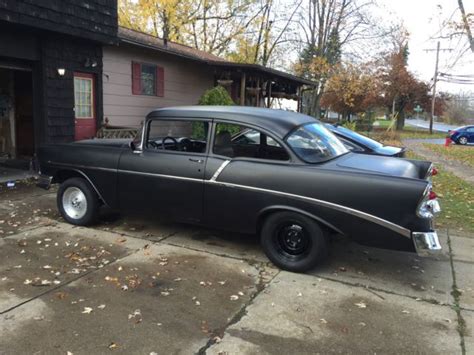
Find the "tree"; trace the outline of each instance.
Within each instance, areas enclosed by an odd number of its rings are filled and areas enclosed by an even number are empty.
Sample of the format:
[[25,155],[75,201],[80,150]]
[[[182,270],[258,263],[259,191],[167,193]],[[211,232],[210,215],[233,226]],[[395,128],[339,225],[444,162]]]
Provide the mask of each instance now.
[[287,5],[281,3],[276,0],[262,0],[253,6],[253,11],[256,15],[246,32],[239,36],[236,40],[235,49],[228,52],[228,58],[236,62],[253,63],[257,63],[266,66],[270,64],[276,51],[284,44],[295,40],[296,35],[293,21],[300,7],[303,0]]
[[208,90],[203,94],[199,100],[198,105],[212,105],[227,106],[235,104],[225,88],[221,86],[217,86]]
[[301,12],[300,25],[303,32],[303,47],[301,51],[299,60],[294,69],[297,74],[315,82],[315,88],[309,92],[305,100],[305,112],[318,117],[320,110],[320,101],[325,89],[326,83],[331,74],[331,68],[340,61],[343,47],[354,41],[374,35],[372,28],[376,27],[371,22],[365,10],[373,2],[357,0],[306,0]]
[[256,14],[249,13],[250,7],[254,0],[230,0],[224,1],[210,0],[119,0],[119,24],[139,31],[150,33],[156,36],[187,45],[213,54],[220,55],[226,52],[230,43],[238,36],[245,32],[254,19]]
[[462,23],[460,27],[463,29],[467,37],[471,51],[474,53],[474,40],[471,28],[474,24],[474,14],[472,13],[466,13],[463,2],[463,0],[458,0],[458,6],[461,13]]
[[391,52],[386,55],[379,69],[378,77],[381,83],[383,97],[382,102],[387,109],[393,113],[392,119],[396,119],[396,130],[402,130],[404,126],[405,116],[406,110],[412,109],[415,102],[422,102],[426,111],[428,109],[429,95],[428,93],[430,89],[429,85],[416,79],[413,74],[409,72],[407,67],[408,49],[407,42],[404,40],[399,42],[397,47]]
[[329,79],[326,85],[326,89],[321,99],[322,106],[329,108],[333,111],[340,113],[345,120],[352,114],[359,114],[372,108],[380,102],[378,84],[375,78],[370,71],[368,65],[355,65],[350,63],[340,64],[333,75]]

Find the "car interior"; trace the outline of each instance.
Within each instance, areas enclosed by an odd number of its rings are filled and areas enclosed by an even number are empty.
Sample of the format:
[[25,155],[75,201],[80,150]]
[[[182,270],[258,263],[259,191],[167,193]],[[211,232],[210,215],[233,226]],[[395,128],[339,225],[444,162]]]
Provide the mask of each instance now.
[[[230,125],[226,124],[222,130],[218,123],[217,128],[217,132],[214,143],[213,153],[233,158],[242,157],[273,160],[289,160],[289,157],[285,149],[273,139],[265,134],[253,129],[248,128],[236,125]],[[229,132],[230,129],[236,133],[233,135]]]

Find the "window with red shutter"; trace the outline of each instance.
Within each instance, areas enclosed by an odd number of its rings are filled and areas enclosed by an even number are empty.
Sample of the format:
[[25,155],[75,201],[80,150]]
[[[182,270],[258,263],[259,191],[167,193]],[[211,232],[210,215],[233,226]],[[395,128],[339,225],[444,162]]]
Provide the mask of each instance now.
[[164,95],[164,68],[158,66],[156,70],[156,95],[159,97],[163,97]]
[[141,86],[141,64],[136,62],[132,62],[132,94],[136,95],[140,95],[142,93]]
[[162,67],[151,64],[135,62],[132,62],[132,94],[137,95],[150,95],[154,96],[163,97],[164,95],[164,68]]

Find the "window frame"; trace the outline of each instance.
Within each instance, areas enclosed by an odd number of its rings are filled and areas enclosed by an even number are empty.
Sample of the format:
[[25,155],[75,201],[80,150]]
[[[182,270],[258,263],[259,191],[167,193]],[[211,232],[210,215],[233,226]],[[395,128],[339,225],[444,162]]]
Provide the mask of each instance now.
[[[295,161],[295,156],[294,154],[285,143],[284,141],[280,139],[275,137],[272,133],[265,129],[261,127],[250,124],[244,123],[237,121],[231,120],[227,120],[213,119],[211,134],[210,141],[211,139],[211,144],[209,146],[209,156],[222,158],[226,160],[246,161],[259,162],[268,162],[282,164],[287,164],[291,163]],[[234,124],[245,128],[249,128],[258,131],[271,138],[276,142],[284,149],[288,156],[288,160],[279,160],[259,158],[247,157],[230,157],[214,153],[213,149],[216,136],[216,131],[218,123],[227,124]]]
[[[155,63],[146,62],[142,61],[137,61],[131,60],[131,87],[132,95],[138,96],[157,97],[164,97],[165,90],[165,86],[164,67],[159,65]],[[142,78],[143,66],[153,67],[155,72],[154,79],[155,89],[153,94],[143,93],[143,83]],[[139,75],[136,79],[135,66],[138,66],[139,70]]]
[[[95,79],[94,74],[88,73],[78,72],[74,72],[73,75],[73,80],[74,102],[74,118],[77,119],[95,119],[96,117],[95,98]],[[91,93],[90,91],[91,101],[90,105],[91,107],[91,116],[83,117],[78,117],[77,114],[78,113],[76,101],[76,85],[75,87],[76,78],[82,80],[87,80],[91,82]]]
[[[167,154],[192,155],[194,156],[207,157],[209,154],[209,149],[211,137],[212,123],[212,119],[199,118],[179,117],[160,117],[158,118],[152,118],[147,120],[145,130],[145,137],[142,138],[142,150],[148,152]],[[151,123],[154,121],[175,121],[194,122],[198,121],[208,123],[209,127],[206,139],[206,148],[204,152],[200,153],[196,152],[180,151],[157,149],[149,148],[147,143],[148,141]]]

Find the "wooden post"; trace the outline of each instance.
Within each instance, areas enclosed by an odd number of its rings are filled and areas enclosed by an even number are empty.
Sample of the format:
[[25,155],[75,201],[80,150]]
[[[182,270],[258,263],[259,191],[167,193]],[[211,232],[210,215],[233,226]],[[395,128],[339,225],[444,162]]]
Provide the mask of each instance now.
[[256,99],[256,107],[260,107],[260,92],[262,91],[260,87],[260,78],[258,78],[257,81]]
[[267,108],[271,108],[271,92],[272,82],[273,81],[269,80],[267,92]]
[[246,78],[246,74],[247,73],[243,72],[241,77],[240,90],[240,104],[241,106],[245,106],[245,98]]
[[300,85],[297,89],[297,112],[300,113],[301,113],[302,109],[302,92],[301,87]]

